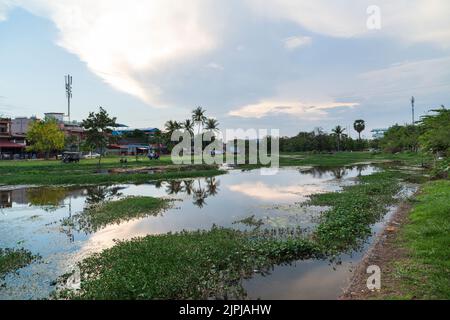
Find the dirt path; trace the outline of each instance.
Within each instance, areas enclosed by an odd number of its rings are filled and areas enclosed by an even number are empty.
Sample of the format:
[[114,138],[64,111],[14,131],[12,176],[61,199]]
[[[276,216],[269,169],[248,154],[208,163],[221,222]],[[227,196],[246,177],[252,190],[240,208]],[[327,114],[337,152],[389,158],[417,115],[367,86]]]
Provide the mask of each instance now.
[[[350,285],[344,292],[340,299],[347,300],[380,299],[387,296],[398,295],[399,285],[398,280],[394,277],[393,262],[401,259],[407,257],[407,252],[398,245],[399,233],[400,227],[407,223],[409,215],[412,205],[406,202],[401,204],[397,210],[393,215],[383,231],[379,235],[375,243],[355,269]],[[381,290],[372,292],[367,287],[367,280],[370,275],[366,273],[367,268],[373,265],[380,267],[381,271]]]

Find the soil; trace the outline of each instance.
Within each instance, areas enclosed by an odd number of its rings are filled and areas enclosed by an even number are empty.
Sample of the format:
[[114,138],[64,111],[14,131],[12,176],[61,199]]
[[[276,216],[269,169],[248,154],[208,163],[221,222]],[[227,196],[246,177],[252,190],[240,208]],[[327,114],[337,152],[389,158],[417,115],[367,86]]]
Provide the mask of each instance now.
[[[406,202],[401,204],[393,215],[383,231],[379,235],[375,243],[356,267],[352,278],[350,284],[339,298],[343,300],[354,300],[377,299],[382,299],[387,296],[401,296],[399,280],[395,278],[393,264],[396,261],[406,259],[408,255],[407,250],[398,245],[399,241],[399,231],[402,226],[408,222],[409,214],[411,210],[411,204]],[[381,287],[380,291],[372,291],[367,288],[367,280],[370,274],[366,273],[367,268],[372,265],[380,266],[381,272]]]

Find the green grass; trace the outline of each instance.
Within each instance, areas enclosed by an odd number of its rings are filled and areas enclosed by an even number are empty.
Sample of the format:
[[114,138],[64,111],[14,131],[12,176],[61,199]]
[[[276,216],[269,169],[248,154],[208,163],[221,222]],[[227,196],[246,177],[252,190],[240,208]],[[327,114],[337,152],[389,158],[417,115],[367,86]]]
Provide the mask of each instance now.
[[35,256],[30,252],[24,249],[0,249],[0,279],[4,278],[7,273],[13,272],[26,266],[39,257]]
[[94,232],[110,224],[118,224],[122,222],[151,215],[157,215],[168,206],[168,200],[151,197],[139,196],[141,197],[129,197],[114,201],[109,201],[94,205],[87,208],[81,213],[72,217],[72,218],[63,222],[63,225],[71,225],[76,226],[79,230],[83,230],[87,232]]
[[[224,173],[216,167],[204,165],[184,166],[172,166],[169,157],[165,157],[157,161],[144,161],[134,162],[130,158],[130,162],[125,166],[119,163],[119,158],[106,158],[101,168],[103,172],[99,173],[95,160],[83,160],[78,164],[64,164],[59,161],[0,161],[0,184],[9,185],[17,185],[21,184],[34,185],[81,185],[94,184],[117,183],[142,183],[153,180],[158,180],[212,176]],[[142,173],[107,173],[106,171],[111,169],[118,168],[153,167],[155,166],[165,166],[165,171],[152,174]]]
[[[91,257],[81,263],[80,267],[83,278],[81,290],[77,292],[61,292],[58,298],[95,299],[202,299],[212,297],[245,297],[245,293],[239,283],[241,278],[253,275],[254,270],[265,270],[275,264],[286,263],[306,258],[329,258],[354,249],[364,241],[370,233],[370,226],[381,218],[387,210],[387,206],[395,201],[394,196],[400,188],[400,179],[405,175],[397,171],[386,171],[367,176],[360,177],[360,184],[347,187],[341,192],[329,193],[313,196],[311,204],[333,206],[323,216],[316,230],[309,237],[295,235],[282,239],[270,236],[257,228],[250,232],[240,232],[235,230],[214,228],[209,231],[186,232],[146,237],[124,242]],[[238,222],[248,222],[246,219]]]
[[401,229],[399,246],[408,250],[408,258],[395,262],[395,274],[402,286],[401,290],[405,294],[394,298],[439,299],[450,299],[450,243],[449,239],[450,231],[450,180],[442,180],[428,183],[424,186],[421,194],[417,197],[417,201],[410,214],[410,221]]

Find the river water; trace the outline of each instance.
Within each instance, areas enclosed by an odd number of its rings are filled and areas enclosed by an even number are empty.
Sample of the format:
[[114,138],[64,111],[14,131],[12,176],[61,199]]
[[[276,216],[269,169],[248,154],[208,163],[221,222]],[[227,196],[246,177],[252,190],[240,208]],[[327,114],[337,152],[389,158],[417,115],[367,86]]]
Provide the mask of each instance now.
[[[211,178],[189,179],[147,183],[138,185],[130,184],[78,187],[0,187],[0,248],[24,248],[41,257],[38,261],[7,276],[0,283],[0,299],[36,299],[45,298],[54,290],[55,280],[60,276],[72,270],[77,262],[95,252],[114,246],[114,240],[125,240],[141,236],[186,230],[209,230],[214,225],[233,228],[248,229],[248,225],[236,222],[252,216],[263,223],[263,228],[272,229],[287,227],[300,228],[306,232],[314,228],[319,216],[326,208],[300,205],[312,194],[340,190],[343,186],[354,184],[358,175],[369,175],[381,169],[371,165],[330,169],[314,168],[283,168],[275,175],[261,175],[259,170],[230,170],[227,174]],[[250,298],[277,299],[334,299],[339,296],[351,276],[351,267],[358,262],[370,242],[361,251],[342,256],[339,263],[319,260],[306,260],[287,265],[274,267],[268,276],[256,275],[251,279],[242,282]],[[108,226],[96,231],[79,229],[62,224],[63,220],[80,213],[87,205],[101,201],[118,199],[132,195],[162,197],[174,200],[171,207],[160,214]],[[382,222],[373,229],[380,228]]]

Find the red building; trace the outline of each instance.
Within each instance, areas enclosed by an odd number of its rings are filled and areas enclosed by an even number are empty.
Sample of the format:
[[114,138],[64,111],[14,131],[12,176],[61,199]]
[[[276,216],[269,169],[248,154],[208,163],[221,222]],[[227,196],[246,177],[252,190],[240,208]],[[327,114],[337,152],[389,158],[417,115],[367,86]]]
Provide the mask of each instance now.
[[8,118],[0,118],[0,160],[7,159],[20,158],[24,154],[26,145],[24,137],[18,137],[20,136],[15,137],[12,133],[12,120]]

